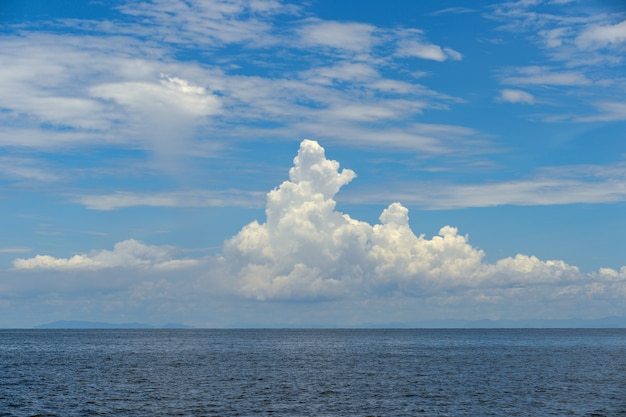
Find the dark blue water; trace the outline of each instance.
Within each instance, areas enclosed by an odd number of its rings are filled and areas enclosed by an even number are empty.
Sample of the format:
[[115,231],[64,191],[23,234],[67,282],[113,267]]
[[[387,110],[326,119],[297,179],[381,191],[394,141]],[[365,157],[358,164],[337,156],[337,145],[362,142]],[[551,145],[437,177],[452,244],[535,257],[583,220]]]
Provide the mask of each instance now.
[[518,330],[0,330],[0,416],[384,416],[626,416],[626,329]]

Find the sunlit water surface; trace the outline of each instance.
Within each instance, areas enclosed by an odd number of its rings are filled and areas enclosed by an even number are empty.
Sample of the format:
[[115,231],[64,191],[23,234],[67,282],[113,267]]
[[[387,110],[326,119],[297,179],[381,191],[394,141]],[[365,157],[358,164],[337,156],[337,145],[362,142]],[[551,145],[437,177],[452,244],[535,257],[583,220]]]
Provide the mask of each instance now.
[[176,330],[0,330],[0,416],[416,416],[626,416],[626,329],[408,330]]

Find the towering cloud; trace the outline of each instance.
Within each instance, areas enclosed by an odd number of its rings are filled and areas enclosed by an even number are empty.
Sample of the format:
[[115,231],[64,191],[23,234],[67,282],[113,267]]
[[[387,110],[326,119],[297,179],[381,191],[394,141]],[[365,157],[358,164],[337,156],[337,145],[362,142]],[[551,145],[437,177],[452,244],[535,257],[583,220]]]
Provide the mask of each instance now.
[[484,252],[470,245],[467,236],[459,235],[456,228],[448,226],[442,227],[438,235],[429,239],[422,235],[415,235],[409,225],[408,209],[396,202],[388,206],[379,217],[380,224],[372,225],[337,211],[334,197],[341,187],[349,183],[357,175],[349,169],[340,170],[338,162],[326,159],[323,148],[315,141],[305,140],[301,144],[288,180],[267,194],[266,223],[254,221],[225,243],[224,259],[244,295],[259,299],[328,298],[369,294],[389,294],[396,293],[422,295],[462,288],[479,288],[577,282],[584,276],[576,268],[561,261],[542,261],[534,257],[524,255],[503,259],[493,264],[483,262]]
[[578,268],[559,260],[541,260],[535,257],[521,254],[491,263],[484,261],[485,253],[469,244],[468,236],[459,234],[455,227],[445,226],[432,238],[415,234],[410,227],[408,209],[398,202],[391,203],[379,216],[379,224],[371,225],[336,210],[335,195],[357,176],[351,169],[341,169],[337,161],[326,159],[324,149],[315,141],[303,140],[288,179],[267,194],[265,224],[254,221],[225,242],[222,256],[200,259],[176,258],[174,248],[166,246],[150,246],[134,240],[119,242],[112,251],[102,250],[66,258],[43,256],[13,261],[15,270],[93,271],[120,268],[139,271],[187,271],[195,276],[199,274],[212,293],[224,291],[258,300],[324,300],[335,299],[372,300],[378,297],[422,297],[444,303],[521,303],[531,302],[548,303],[560,300],[595,300],[603,303],[609,299],[616,301],[626,299],[626,266],[618,270],[603,268],[594,273],[581,273]]

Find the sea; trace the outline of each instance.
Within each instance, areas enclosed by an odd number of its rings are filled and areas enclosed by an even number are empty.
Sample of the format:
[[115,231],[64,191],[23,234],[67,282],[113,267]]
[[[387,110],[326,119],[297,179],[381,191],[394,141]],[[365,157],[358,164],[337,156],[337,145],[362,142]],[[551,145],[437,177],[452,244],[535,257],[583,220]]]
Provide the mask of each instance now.
[[16,330],[0,330],[0,416],[346,416],[626,416],[626,329],[252,329],[238,330],[178,329]]

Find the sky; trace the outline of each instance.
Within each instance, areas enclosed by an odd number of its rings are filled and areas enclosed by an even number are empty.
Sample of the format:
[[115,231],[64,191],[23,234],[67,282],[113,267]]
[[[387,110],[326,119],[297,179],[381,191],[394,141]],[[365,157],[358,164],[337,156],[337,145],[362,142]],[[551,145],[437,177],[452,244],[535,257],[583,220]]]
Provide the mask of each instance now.
[[626,6],[619,0],[420,1],[142,0],[85,1],[3,0],[0,9],[0,328],[29,327],[61,319],[108,322],[179,323],[198,327],[379,326],[447,319],[483,320],[592,319],[626,315]]

